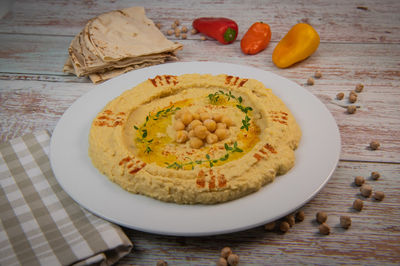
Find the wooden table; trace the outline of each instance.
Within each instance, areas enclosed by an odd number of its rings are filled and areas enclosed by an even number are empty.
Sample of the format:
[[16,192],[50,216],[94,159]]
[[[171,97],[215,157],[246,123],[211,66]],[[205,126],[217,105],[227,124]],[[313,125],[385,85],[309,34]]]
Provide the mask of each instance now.
[[[229,245],[240,257],[241,265],[302,264],[400,264],[400,47],[400,0],[375,1],[371,0],[357,1],[350,0],[324,1],[214,1],[165,1],[93,1],[43,0],[39,1],[17,0],[12,3],[11,10],[0,21],[0,140],[5,141],[32,131],[43,129],[53,130],[65,110],[79,97],[96,86],[87,79],[64,74],[62,68],[67,56],[67,49],[70,42],[90,18],[105,12],[135,5],[145,7],[149,18],[162,24],[164,34],[176,18],[189,29],[194,18],[201,16],[217,16],[230,17],[238,23],[240,31],[237,41],[230,45],[221,45],[210,39],[203,41],[200,35],[188,35],[187,39],[168,37],[184,44],[184,49],[178,53],[180,61],[215,61],[248,65],[272,72],[304,85],[308,77],[313,76],[316,70],[321,70],[323,77],[315,80],[315,85],[304,87],[322,101],[332,113],[339,127],[342,140],[342,150],[338,166],[329,182],[318,195],[304,206],[305,220],[297,224],[286,233],[268,232],[262,227],[230,234],[206,237],[179,237],[154,235],[133,230],[124,229],[135,245],[131,254],[121,260],[120,264],[155,265],[158,260],[163,259],[171,265],[212,265],[218,260],[220,249]],[[277,43],[291,27],[298,22],[308,22],[320,33],[321,43],[316,53],[306,60],[288,69],[279,69],[272,64],[271,55]],[[272,39],[267,50],[253,56],[244,55],[240,50],[240,39],[251,24],[256,21],[263,21],[269,24],[272,30]],[[353,200],[359,196],[359,189],[353,185],[354,176],[364,176],[374,190],[383,190],[386,196],[382,203],[370,198],[364,200],[364,208],[360,213],[351,208]],[[335,101],[336,93],[343,92],[346,98],[359,82],[364,84],[364,91],[359,95],[357,104],[361,106],[356,113],[351,115]],[[331,235],[320,235],[314,214],[321,210],[328,214],[328,224],[331,228]],[[341,229],[338,218],[343,215],[351,216],[353,224],[348,230]],[[372,140],[377,140],[381,145],[379,151],[367,148]],[[375,182],[370,177],[372,171],[380,172],[381,178]]]

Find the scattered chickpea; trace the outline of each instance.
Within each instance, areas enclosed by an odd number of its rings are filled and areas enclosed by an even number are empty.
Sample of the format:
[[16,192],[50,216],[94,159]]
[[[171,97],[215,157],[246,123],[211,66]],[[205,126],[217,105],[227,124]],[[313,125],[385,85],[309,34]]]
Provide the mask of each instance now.
[[327,218],[327,214],[324,212],[317,212],[316,217],[317,222],[321,224],[326,222],[328,217]]
[[358,93],[363,91],[364,85],[362,83],[358,83],[355,88],[355,91],[358,92]]
[[181,38],[183,39],[187,39],[187,34],[183,33],[182,35],[181,33]]
[[357,186],[362,186],[365,182],[365,181],[364,177],[360,176],[356,176],[354,182]]
[[343,227],[341,228],[348,229],[351,225],[351,218],[348,216],[341,216],[340,219],[340,225]]
[[354,105],[351,105],[347,106],[347,112],[350,114],[354,114],[356,111],[357,107]]
[[330,233],[330,228],[326,223],[322,223],[319,227],[319,232],[324,235],[329,235]]
[[192,33],[193,35],[198,33],[198,31],[197,30],[193,28],[191,31],[191,35]]
[[372,187],[370,185],[364,184],[363,184],[360,189],[361,195],[365,197],[370,197],[372,192]]
[[175,29],[175,37],[180,37],[181,33],[179,29],[177,29],[179,28]]
[[198,149],[202,147],[204,143],[203,142],[202,140],[196,137],[192,137],[191,139],[190,137],[189,143],[191,148]]
[[375,199],[379,201],[382,201],[384,199],[385,195],[383,191],[376,191],[373,196],[374,198]]
[[289,232],[290,227],[289,223],[285,221],[282,221],[280,224],[279,228],[281,232],[286,233],[288,230]]
[[305,216],[304,211],[298,211],[295,216],[295,220],[298,222],[300,222],[304,221]]
[[204,41],[207,39],[205,36],[201,36],[201,40]]
[[318,79],[322,77],[322,75],[321,71],[317,70],[314,75],[314,77]]
[[180,25],[180,22],[177,18],[174,22],[175,25],[178,26]]
[[371,173],[371,176],[373,180],[378,180],[380,177],[380,173],[379,172],[375,172],[375,171]]
[[166,266],[169,264],[167,262],[163,260],[161,260],[157,261],[157,264],[155,265],[160,266]]
[[265,225],[264,224],[264,228],[266,231],[270,231],[274,230],[276,226],[276,222],[271,222],[269,223]]
[[337,94],[336,97],[338,100],[342,100],[344,98],[344,94],[345,93],[341,92]]
[[351,103],[355,103],[357,100],[357,95],[356,94],[353,94],[349,95],[349,102]]
[[315,81],[314,83],[314,78],[310,77],[307,79],[307,85],[314,85]]
[[171,29],[167,31],[167,35],[170,36],[175,32]]
[[380,145],[380,143],[376,141],[372,141],[372,143],[371,141],[369,146],[372,150],[376,150],[379,149]]
[[155,24],[158,29],[161,29],[162,26],[161,23],[157,23]]
[[181,29],[181,32],[186,33],[188,32],[188,28],[185,26],[184,25]]
[[232,253],[232,251],[230,247],[224,247],[221,251],[221,257],[227,259],[229,255],[233,254]]
[[355,91],[351,91],[350,90],[349,95],[356,95],[357,97],[357,93]]
[[226,259],[221,257],[220,256],[219,260],[218,260],[216,265],[219,266],[228,266],[228,263]]
[[358,211],[361,211],[363,207],[363,201],[359,199],[355,199],[353,203],[353,208]]
[[285,220],[289,225],[291,228],[295,223],[295,218],[293,214],[289,214],[291,215],[287,215],[285,218]]
[[172,29],[176,29],[177,27],[178,26],[174,23],[172,23],[171,26]]
[[234,255],[233,253],[229,255],[227,259],[228,264],[231,266],[235,266],[239,264],[239,256],[235,254]]

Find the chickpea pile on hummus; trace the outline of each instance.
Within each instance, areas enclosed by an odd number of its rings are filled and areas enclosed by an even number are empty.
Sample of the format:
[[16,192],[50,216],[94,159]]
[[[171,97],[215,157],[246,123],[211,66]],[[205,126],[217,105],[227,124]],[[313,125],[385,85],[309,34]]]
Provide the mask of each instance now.
[[179,76],[163,75],[145,81],[111,101],[97,116],[92,123],[89,139],[89,154],[94,165],[111,180],[130,192],[145,195],[160,200],[182,204],[213,204],[232,200],[256,191],[266,184],[273,181],[276,175],[284,174],[293,167],[295,160],[294,151],[298,146],[301,136],[301,131],[293,116],[284,103],[260,82],[253,79],[247,79],[226,75],[187,74]]

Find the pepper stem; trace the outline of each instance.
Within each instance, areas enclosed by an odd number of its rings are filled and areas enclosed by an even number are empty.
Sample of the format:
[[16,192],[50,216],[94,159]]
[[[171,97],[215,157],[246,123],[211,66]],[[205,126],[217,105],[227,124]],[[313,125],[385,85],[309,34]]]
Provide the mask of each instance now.
[[236,34],[237,34],[236,30],[235,30],[232,28],[227,28],[227,29],[224,33],[224,40],[228,43],[233,42],[236,38]]

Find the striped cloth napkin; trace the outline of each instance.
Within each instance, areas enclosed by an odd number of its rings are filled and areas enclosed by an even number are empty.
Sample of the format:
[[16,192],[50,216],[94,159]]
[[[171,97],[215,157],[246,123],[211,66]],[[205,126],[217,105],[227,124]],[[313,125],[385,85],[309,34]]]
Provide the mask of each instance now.
[[29,134],[0,145],[0,251],[0,265],[109,265],[114,263],[131,251],[132,243],[119,227],[95,216],[77,205],[62,189],[56,180],[51,169],[48,156],[50,143],[50,137],[46,130],[33,134]]

